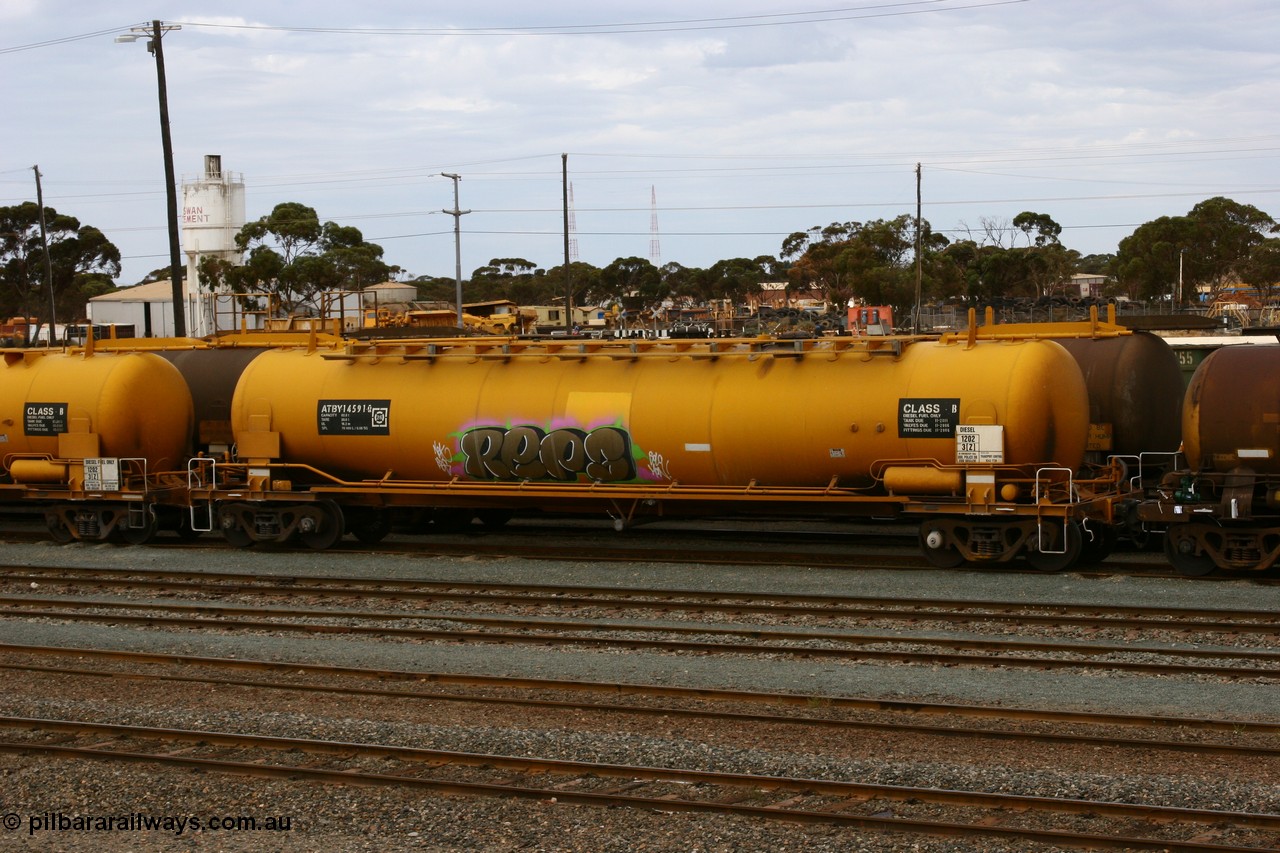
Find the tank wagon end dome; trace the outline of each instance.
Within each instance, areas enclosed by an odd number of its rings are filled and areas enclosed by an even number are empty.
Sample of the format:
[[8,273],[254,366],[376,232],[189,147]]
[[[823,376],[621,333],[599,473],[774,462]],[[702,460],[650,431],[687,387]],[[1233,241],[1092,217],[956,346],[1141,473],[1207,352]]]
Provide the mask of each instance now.
[[1228,471],[1237,466],[1245,467],[1259,474],[1280,474],[1280,349],[1279,345],[1223,347],[1210,354],[1198,367],[1188,387],[1182,410],[1183,445],[1187,463],[1193,471],[1209,470]]
[[183,464],[188,453],[193,421],[192,397],[180,373],[164,359],[147,352],[98,353],[91,355],[59,351],[5,364],[0,370],[0,408],[5,422],[7,454],[58,454],[59,434],[85,432],[96,434],[99,456],[145,459],[150,470],[166,470]]
[[1111,453],[1133,455],[1150,452],[1171,453],[1178,449],[1181,438],[1180,415],[1183,396],[1183,381],[1177,355],[1163,339],[1145,332],[1120,337],[1064,339],[1059,342],[1075,357],[1084,375],[1088,391],[1091,423],[1111,425]]

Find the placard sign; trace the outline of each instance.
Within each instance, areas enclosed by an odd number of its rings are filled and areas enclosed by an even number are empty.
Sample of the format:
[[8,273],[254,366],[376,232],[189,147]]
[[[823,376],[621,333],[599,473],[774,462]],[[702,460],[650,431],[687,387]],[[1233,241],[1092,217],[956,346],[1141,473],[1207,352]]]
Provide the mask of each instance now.
[[67,432],[67,423],[68,403],[53,403],[27,402],[24,407],[24,430],[26,435],[35,435],[56,436]]
[[1004,463],[1003,438],[1003,425],[957,425],[956,430],[956,464],[969,463],[1000,464]]
[[899,398],[899,437],[908,438],[951,438],[955,433],[955,429],[959,419],[959,398]]
[[89,491],[118,491],[120,487],[119,458],[100,458],[88,457],[83,460],[84,480],[84,490]]
[[317,427],[319,435],[389,435],[389,414],[390,400],[320,400],[317,405]]

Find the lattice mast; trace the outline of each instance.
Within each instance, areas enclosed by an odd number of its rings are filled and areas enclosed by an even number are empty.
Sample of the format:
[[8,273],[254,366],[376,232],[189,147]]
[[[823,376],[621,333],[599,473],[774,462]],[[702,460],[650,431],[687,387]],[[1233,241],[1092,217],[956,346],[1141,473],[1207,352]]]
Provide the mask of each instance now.
[[579,257],[576,223],[574,208],[573,186],[570,182],[568,189],[568,224],[569,242],[568,255],[570,263],[578,261]]
[[661,256],[658,221],[656,202],[656,188],[651,185],[651,222],[650,229],[651,235],[649,251],[649,259],[654,266],[661,267]]

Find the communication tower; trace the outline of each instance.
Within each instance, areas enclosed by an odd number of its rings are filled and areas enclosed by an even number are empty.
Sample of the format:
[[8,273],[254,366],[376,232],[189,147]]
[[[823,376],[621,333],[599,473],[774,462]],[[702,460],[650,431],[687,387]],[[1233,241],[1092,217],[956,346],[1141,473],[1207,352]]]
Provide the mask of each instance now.
[[650,260],[655,267],[661,267],[661,255],[656,200],[656,188],[651,185],[651,224],[650,229],[651,235],[649,251]]
[[579,259],[576,220],[574,209],[573,185],[570,183],[568,189],[568,221],[569,243],[569,262],[575,262]]

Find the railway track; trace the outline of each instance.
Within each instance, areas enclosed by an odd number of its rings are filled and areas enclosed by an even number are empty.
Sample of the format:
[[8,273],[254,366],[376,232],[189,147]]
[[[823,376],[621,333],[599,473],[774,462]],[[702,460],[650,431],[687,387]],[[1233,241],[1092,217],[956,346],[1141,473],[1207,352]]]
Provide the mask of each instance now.
[[[362,699],[381,698],[634,715],[794,726],[838,732],[859,731],[907,733],[932,737],[977,739],[1110,749],[1159,750],[1200,755],[1230,755],[1259,760],[1280,759],[1280,723],[1202,718],[1178,718],[932,703],[746,691],[712,691],[677,687],[395,671],[300,663],[202,657],[96,649],[0,644],[1,651],[27,660],[0,662],[0,670],[94,679],[113,679],[328,694]],[[411,689],[353,686],[352,681],[409,682]],[[272,673],[271,680],[234,678],[216,673],[246,671]],[[73,658],[77,666],[54,666],[34,662],[50,658]],[[604,693],[629,701],[601,702],[581,698]],[[952,719],[954,725],[922,724],[920,717]],[[792,708],[797,712],[781,713],[753,710],[762,707]],[[1134,729],[1144,730],[1147,736],[1107,733]],[[677,699],[684,705],[651,704],[656,699]],[[1005,728],[978,725],[985,720],[1003,723]],[[1076,726],[1070,733],[1044,727]],[[1175,729],[1179,739],[1156,736]],[[85,660],[107,665],[85,669]],[[444,692],[460,686],[474,692]]]
[[[0,728],[10,733],[0,751],[61,758],[174,766],[260,777],[314,780],[329,783],[408,787],[458,795],[512,797],[594,806],[722,813],[772,821],[824,823],[952,838],[992,837],[1084,848],[1179,851],[1263,850],[1280,826],[1280,816],[972,791],[954,791],[849,782],[457,752],[359,743],[3,716]],[[1036,823],[1066,815],[1102,827],[1103,832],[1039,827]],[[911,816],[923,804],[952,818]],[[876,816],[885,801],[895,805],[893,817]],[[1190,844],[1177,836],[1194,827],[1198,839]],[[281,752],[305,755],[305,761],[281,761]],[[1205,831],[1223,837],[1225,844],[1203,840]],[[1118,823],[1127,826],[1122,836],[1111,831]]]
[[[557,620],[529,617],[427,616],[399,611],[386,612],[240,605],[93,600],[0,596],[0,617],[81,621],[178,629],[362,635],[383,639],[634,650],[643,649],[675,653],[793,656],[861,662],[871,661],[930,666],[940,665],[1044,669],[1083,669],[1184,676],[1196,675],[1228,679],[1280,679],[1280,652],[1264,649],[1213,649],[1143,645],[985,639],[962,639],[789,629],[770,630],[756,626],[740,628],[602,621],[593,619]],[[471,629],[390,625],[404,621],[476,625]]]
[[401,602],[555,608],[561,610],[584,608],[672,613],[724,613],[911,622],[976,623],[1130,629],[1271,635],[1280,634],[1280,609],[1224,609],[1094,604],[1043,603],[866,596],[750,593],[700,590],[426,581],[389,578],[359,581],[337,576],[287,576],[229,572],[13,566],[0,567],[0,583],[142,590],[222,596],[242,595],[391,600]]
[[[94,722],[7,717],[0,720],[0,728],[11,733],[0,745],[1,752],[53,760],[75,759],[162,766],[272,778],[412,788],[466,796],[532,798],[542,802],[729,814],[772,821],[809,822],[951,838],[982,837],[1095,849],[1228,850],[1266,849],[1280,825],[1280,816],[1055,797],[1009,795],[980,790],[937,789],[883,784],[857,784],[813,778],[719,772],[702,768],[646,767],[490,753],[483,754],[225,732],[106,724]],[[1231,754],[1257,761],[1261,754],[1237,751]],[[263,685],[274,690],[298,689],[278,683]],[[987,737],[986,732],[963,732],[964,737]],[[83,657],[86,650],[63,650]]]
[[[479,582],[463,571],[464,582],[385,578],[381,562],[346,575],[285,571],[284,562],[234,561],[266,571],[140,569],[120,560],[125,550],[104,549],[111,568],[0,566],[0,619],[13,643],[0,646],[0,665],[10,689],[4,712],[16,721],[0,750],[37,774],[94,761],[107,775],[199,771],[374,787],[397,797],[431,789],[483,803],[518,797],[540,810],[553,803],[626,807],[641,815],[681,811],[784,826],[792,821],[857,833],[863,844],[882,832],[974,849],[998,849],[1265,850],[1280,845],[1280,821],[1269,786],[1280,768],[1280,727],[1263,711],[1217,719],[939,703],[845,696],[530,678],[330,666],[287,652],[291,636],[349,636],[365,649],[431,642],[439,650],[400,654],[401,660],[458,660],[449,644],[504,644],[512,673],[526,672],[521,649],[565,651],[645,649],[661,672],[666,656],[761,656],[774,666],[811,659],[915,667],[939,673],[984,667],[1083,673],[1082,685],[1108,669],[1260,689],[1280,678],[1280,611],[1274,609],[1099,605],[1065,602],[810,594],[668,587],[606,586],[587,584]],[[54,644],[63,636],[100,637],[70,623],[112,624],[124,645],[130,635],[198,652],[212,647],[214,633],[254,631],[253,648],[282,650],[275,661],[20,645],[30,619],[65,621],[68,627],[41,628]],[[748,750],[751,758],[727,768],[690,759],[685,740],[716,754]],[[854,771],[827,776],[826,767],[892,766],[899,760],[913,765],[904,780]],[[384,739],[385,719],[435,732],[426,740]],[[1210,771],[1254,789],[1231,797],[1208,796]],[[1032,795],[1028,801],[964,799],[1008,791]],[[153,732],[80,730],[84,726],[137,724]],[[796,758],[790,774],[753,749]],[[436,747],[392,756],[385,743]],[[560,752],[558,731],[584,746]],[[471,753],[450,756],[459,736]],[[349,713],[370,724],[338,725]],[[221,741],[244,733],[260,743]],[[1223,600],[1252,604],[1238,590]],[[222,638],[229,652],[251,647]],[[577,664],[548,666],[573,675]]]

